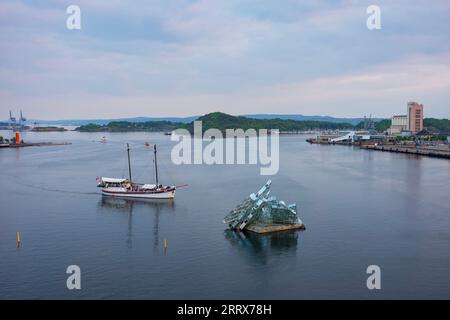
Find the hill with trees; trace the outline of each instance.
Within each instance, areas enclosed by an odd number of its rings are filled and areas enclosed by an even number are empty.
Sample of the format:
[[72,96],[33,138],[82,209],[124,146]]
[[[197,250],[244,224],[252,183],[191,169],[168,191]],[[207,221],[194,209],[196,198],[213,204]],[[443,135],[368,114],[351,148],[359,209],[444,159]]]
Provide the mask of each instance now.
[[89,124],[80,126],[75,129],[76,131],[85,132],[124,132],[139,131],[154,132],[171,131],[179,127],[180,127],[181,123],[172,122],[168,121],[156,121],[140,122],[118,121],[114,121],[104,125],[94,124]]
[[[234,116],[219,112],[215,112],[199,117],[197,121],[202,120],[202,127],[203,131],[213,128],[218,129],[223,132],[227,129],[241,129],[246,130],[251,128],[256,130],[263,129],[277,129],[281,132],[289,132],[313,130],[338,129],[350,129],[355,127],[352,124],[346,123],[326,122],[322,121],[300,121],[288,119],[281,119],[277,118],[271,119],[257,119],[240,116]],[[192,134],[194,122],[182,125],[181,127],[188,129]]]
[[424,121],[424,127],[426,127],[429,131],[434,132],[438,132],[443,133],[450,134],[450,120],[448,119],[425,118]]

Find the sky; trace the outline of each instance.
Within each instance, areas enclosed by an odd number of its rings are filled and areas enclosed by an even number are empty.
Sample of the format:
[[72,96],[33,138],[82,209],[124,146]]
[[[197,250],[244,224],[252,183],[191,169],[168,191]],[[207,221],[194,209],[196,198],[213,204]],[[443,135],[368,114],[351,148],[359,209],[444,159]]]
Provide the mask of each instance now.
[[[425,117],[450,118],[450,0],[381,0],[377,1],[335,0],[104,0],[39,1],[0,0],[0,119],[7,119],[10,108],[16,115],[21,108],[29,119],[84,119],[147,116],[151,117],[199,115],[216,111],[234,114],[274,113],[279,114],[328,115],[339,117],[390,117],[394,114],[405,114],[408,100],[423,103]],[[73,4],[81,8],[81,30],[70,30],[66,27],[67,7]],[[366,25],[368,5],[377,4],[381,10],[381,30],[369,30]]]

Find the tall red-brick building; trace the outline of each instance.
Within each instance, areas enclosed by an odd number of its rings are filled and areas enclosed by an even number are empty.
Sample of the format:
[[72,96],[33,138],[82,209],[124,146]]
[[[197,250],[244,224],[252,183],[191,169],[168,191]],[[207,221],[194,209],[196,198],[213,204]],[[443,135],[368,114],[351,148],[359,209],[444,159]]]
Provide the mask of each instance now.
[[423,130],[423,105],[416,102],[408,102],[408,109],[407,107],[408,112],[407,117],[408,115],[408,129],[414,134]]

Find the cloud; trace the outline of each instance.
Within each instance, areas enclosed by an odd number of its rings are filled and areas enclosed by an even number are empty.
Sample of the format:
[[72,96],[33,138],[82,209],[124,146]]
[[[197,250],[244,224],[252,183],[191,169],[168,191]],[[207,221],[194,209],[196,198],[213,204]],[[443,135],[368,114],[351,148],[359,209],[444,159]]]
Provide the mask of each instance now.
[[82,11],[82,31],[70,31],[65,28],[66,8],[69,1],[7,1],[0,3],[0,111],[4,114],[11,106],[19,105],[34,117],[109,117],[115,115],[187,115],[219,110],[232,113],[247,113],[268,112],[341,115],[350,116],[372,113],[388,117],[393,109],[402,109],[405,101],[416,99],[428,104],[431,115],[450,116],[446,110],[450,44],[450,27],[448,22],[449,2],[437,0],[432,7],[425,1],[379,1],[382,11],[382,30],[373,32],[366,29],[366,8],[370,1],[320,1],[286,0],[280,3],[266,0],[191,1],[185,0],[159,1],[76,1]]
[[[85,118],[102,117],[106,114],[120,117],[144,115],[161,116],[175,115],[186,116],[220,110],[232,114],[253,113],[332,114],[338,116],[361,116],[371,114],[378,117],[386,117],[403,112],[409,100],[417,100],[425,104],[427,114],[432,109],[435,116],[445,117],[448,112],[447,102],[450,97],[450,65],[447,64],[448,56],[413,56],[400,63],[391,63],[369,67],[365,70],[347,75],[317,78],[297,83],[270,86],[231,94],[167,95],[144,95],[122,96],[91,94],[57,94],[50,100],[46,97],[33,98],[32,101],[22,100],[23,104],[33,104],[42,111],[51,114],[51,118],[75,118],[81,111]],[[11,99],[4,92],[0,92],[3,99]]]

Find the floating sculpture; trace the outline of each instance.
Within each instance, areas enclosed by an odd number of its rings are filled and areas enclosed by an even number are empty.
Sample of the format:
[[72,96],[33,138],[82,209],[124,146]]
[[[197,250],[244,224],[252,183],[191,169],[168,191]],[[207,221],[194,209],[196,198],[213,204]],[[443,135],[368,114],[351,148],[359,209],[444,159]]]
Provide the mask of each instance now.
[[247,229],[255,232],[262,233],[286,230],[304,228],[304,225],[297,215],[297,208],[295,204],[287,205],[282,201],[280,201],[274,196],[269,197],[271,183],[270,179],[257,193],[253,193],[226,216],[223,221],[226,224],[232,229],[238,229],[240,230]]

